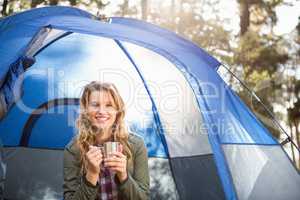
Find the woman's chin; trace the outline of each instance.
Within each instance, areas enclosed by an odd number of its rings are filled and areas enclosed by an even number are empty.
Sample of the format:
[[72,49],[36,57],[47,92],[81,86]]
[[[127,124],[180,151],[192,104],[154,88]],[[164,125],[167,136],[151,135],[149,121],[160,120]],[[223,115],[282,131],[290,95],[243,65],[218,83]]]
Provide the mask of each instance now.
[[106,128],[109,127],[109,123],[107,122],[100,122],[96,123],[97,126],[102,128]]
[[95,129],[99,130],[96,132],[100,131],[101,131],[101,132],[109,127],[108,125],[101,123],[96,123],[98,124],[94,124]]

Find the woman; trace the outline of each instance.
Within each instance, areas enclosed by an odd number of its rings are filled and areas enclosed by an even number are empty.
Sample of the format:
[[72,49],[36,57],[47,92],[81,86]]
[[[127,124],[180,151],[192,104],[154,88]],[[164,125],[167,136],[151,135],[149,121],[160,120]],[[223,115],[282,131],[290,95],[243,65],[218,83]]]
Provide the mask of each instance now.
[[[70,143],[66,147],[64,153],[64,200],[73,200],[118,199],[127,200],[149,199],[149,179],[147,151],[142,139],[137,136],[128,133],[124,124],[124,115],[125,117],[124,103],[116,87],[112,84],[93,81],[85,86],[80,102],[80,114],[76,122],[78,133]],[[115,139],[121,144],[118,152],[114,152],[106,159],[98,146],[110,141]]]

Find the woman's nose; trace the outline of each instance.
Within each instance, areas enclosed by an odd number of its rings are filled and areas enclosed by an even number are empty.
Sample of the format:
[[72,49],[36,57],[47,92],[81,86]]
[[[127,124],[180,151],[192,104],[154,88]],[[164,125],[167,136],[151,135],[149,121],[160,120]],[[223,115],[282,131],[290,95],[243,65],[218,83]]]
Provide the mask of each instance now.
[[105,107],[104,106],[100,106],[97,108],[97,112],[100,113],[106,113],[107,111]]

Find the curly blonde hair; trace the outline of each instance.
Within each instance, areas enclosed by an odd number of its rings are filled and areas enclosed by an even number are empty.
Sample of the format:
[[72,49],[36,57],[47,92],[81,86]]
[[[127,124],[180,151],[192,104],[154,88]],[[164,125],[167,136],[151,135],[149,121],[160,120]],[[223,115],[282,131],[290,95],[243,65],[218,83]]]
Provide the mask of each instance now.
[[78,130],[78,134],[76,140],[76,142],[80,150],[81,158],[81,169],[84,173],[86,169],[86,160],[85,155],[88,151],[90,145],[96,145],[96,135],[99,130],[96,126],[94,126],[89,118],[89,116],[86,111],[87,107],[89,103],[90,94],[94,91],[104,91],[109,93],[112,97],[117,110],[116,119],[112,127],[112,133],[116,136],[116,140],[122,144],[123,148],[123,152],[126,156],[129,164],[131,162],[132,156],[130,144],[128,142],[128,138],[129,134],[125,126],[124,118],[125,116],[125,107],[124,102],[117,89],[114,84],[110,83],[104,83],[93,81],[86,85],[83,91],[82,95],[80,99],[80,112],[79,116],[76,121],[76,126]]

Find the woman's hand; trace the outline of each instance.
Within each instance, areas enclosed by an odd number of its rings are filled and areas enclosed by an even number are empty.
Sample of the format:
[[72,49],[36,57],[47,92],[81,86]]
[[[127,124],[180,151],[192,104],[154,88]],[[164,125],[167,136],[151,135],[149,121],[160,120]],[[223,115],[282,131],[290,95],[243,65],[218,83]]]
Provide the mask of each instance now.
[[87,168],[87,172],[86,177],[90,183],[91,182],[94,185],[96,185],[100,174],[100,165],[103,159],[103,156],[100,148],[95,146],[89,146],[89,150],[86,154]]
[[113,171],[117,173],[116,174],[120,182],[122,182],[126,180],[127,178],[127,158],[123,153],[119,152],[112,152],[109,157],[104,159],[104,166],[107,167]]

